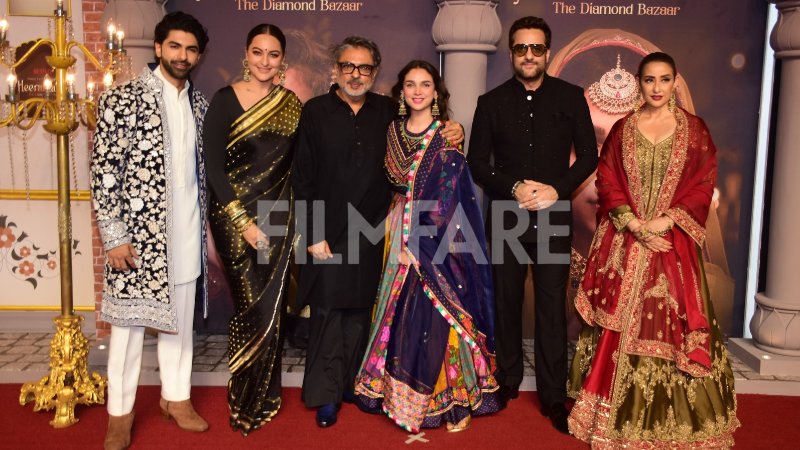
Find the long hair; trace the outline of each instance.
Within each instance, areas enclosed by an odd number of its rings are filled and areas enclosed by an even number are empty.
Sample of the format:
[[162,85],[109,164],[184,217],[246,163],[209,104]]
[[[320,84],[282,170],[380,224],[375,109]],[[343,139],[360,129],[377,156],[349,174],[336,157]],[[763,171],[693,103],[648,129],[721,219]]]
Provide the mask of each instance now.
[[398,74],[397,81],[395,85],[391,88],[392,97],[399,108],[400,95],[402,90],[406,75],[413,69],[422,69],[428,72],[432,76],[435,90],[438,94],[438,103],[440,112],[439,119],[445,121],[449,119],[448,99],[450,95],[438,71],[433,65],[426,61],[420,60],[413,60],[406,65]]

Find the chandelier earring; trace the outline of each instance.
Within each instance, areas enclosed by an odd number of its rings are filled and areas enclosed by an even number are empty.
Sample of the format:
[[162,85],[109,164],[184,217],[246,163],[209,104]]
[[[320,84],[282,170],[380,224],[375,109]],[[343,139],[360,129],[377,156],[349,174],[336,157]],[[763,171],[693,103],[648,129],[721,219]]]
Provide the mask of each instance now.
[[286,75],[286,71],[288,68],[288,64],[284,61],[281,65],[279,72],[279,83],[282,87],[283,86],[285,85]]
[[242,60],[243,70],[243,81],[248,82],[249,82],[251,78],[250,74],[251,74],[248,63],[246,58]]
[[634,103],[633,112],[638,112],[643,104],[644,102],[641,92],[639,91],[636,96]]
[[398,115],[403,116],[407,115],[407,111],[405,102],[405,98],[403,92],[401,92],[399,98]]
[[670,112],[674,112],[676,108],[677,103],[675,91],[673,89],[673,91],[668,102],[668,107]]
[[431,113],[434,118],[438,118],[440,116],[440,112],[438,102],[438,93],[435,93],[434,99],[431,110]]

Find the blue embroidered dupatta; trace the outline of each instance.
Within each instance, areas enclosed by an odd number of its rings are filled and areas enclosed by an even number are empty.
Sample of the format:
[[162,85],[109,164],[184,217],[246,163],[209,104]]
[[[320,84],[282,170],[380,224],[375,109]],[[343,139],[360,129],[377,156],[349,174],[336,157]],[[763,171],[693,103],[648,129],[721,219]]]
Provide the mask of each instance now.
[[[468,415],[478,415],[497,411],[493,328],[494,306],[490,268],[481,215],[464,155],[461,151],[448,145],[439,132],[440,123],[433,122],[408,172],[405,196],[396,195],[387,220],[387,260],[379,294],[368,347],[355,388],[361,402],[375,409],[379,406],[401,427],[416,433],[421,427],[437,427],[444,421],[455,424]],[[403,121],[394,121],[389,132],[389,145],[404,145],[397,137]],[[411,266],[398,264],[400,251],[406,251],[411,261]]]

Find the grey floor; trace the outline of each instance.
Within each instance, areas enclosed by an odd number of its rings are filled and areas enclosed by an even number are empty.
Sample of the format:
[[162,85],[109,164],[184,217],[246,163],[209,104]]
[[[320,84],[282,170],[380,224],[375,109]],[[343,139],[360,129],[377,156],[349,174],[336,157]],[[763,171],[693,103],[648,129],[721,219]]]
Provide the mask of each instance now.
[[[49,349],[53,333],[0,332],[0,383],[18,383],[36,381],[49,372]],[[225,386],[228,379],[227,356],[227,335],[195,335],[194,352],[193,385]],[[737,393],[756,393],[776,395],[800,395],[800,376],[767,376],[758,374],[731,353],[732,368],[735,374]],[[287,346],[283,350],[283,385],[289,387],[299,387],[302,383],[305,351]],[[144,384],[159,384],[156,354],[156,338],[148,337],[145,341],[145,345],[140,382]],[[105,366],[107,358],[106,342],[90,338],[89,370],[105,375]],[[535,390],[535,383],[533,363],[533,341],[527,339],[524,343],[525,355],[525,375],[521,390]]]

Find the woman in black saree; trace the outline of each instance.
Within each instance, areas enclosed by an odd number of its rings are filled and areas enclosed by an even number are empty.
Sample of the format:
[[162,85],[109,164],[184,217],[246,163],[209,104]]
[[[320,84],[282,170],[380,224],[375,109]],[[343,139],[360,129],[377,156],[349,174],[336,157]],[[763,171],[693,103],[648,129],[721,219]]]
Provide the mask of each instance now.
[[[209,215],[210,227],[231,287],[235,310],[230,322],[228,354],[231,377],[228,386],[231,427],[245,435],[269,421],[280,409],[282,330],[288,284],[290,257],[295,234],[291,187],[288,181],[291,165],[291,148],[302,105],[295,94],[274,81],[285,77],[285,37],[275,25],[261,24],[252,29],[247,35],[243,79],[221,89],[215,94],[205,118],[204,139],[210,188],[212,192]],[[264,235],[265,225],[280,229],[283,233]]]

